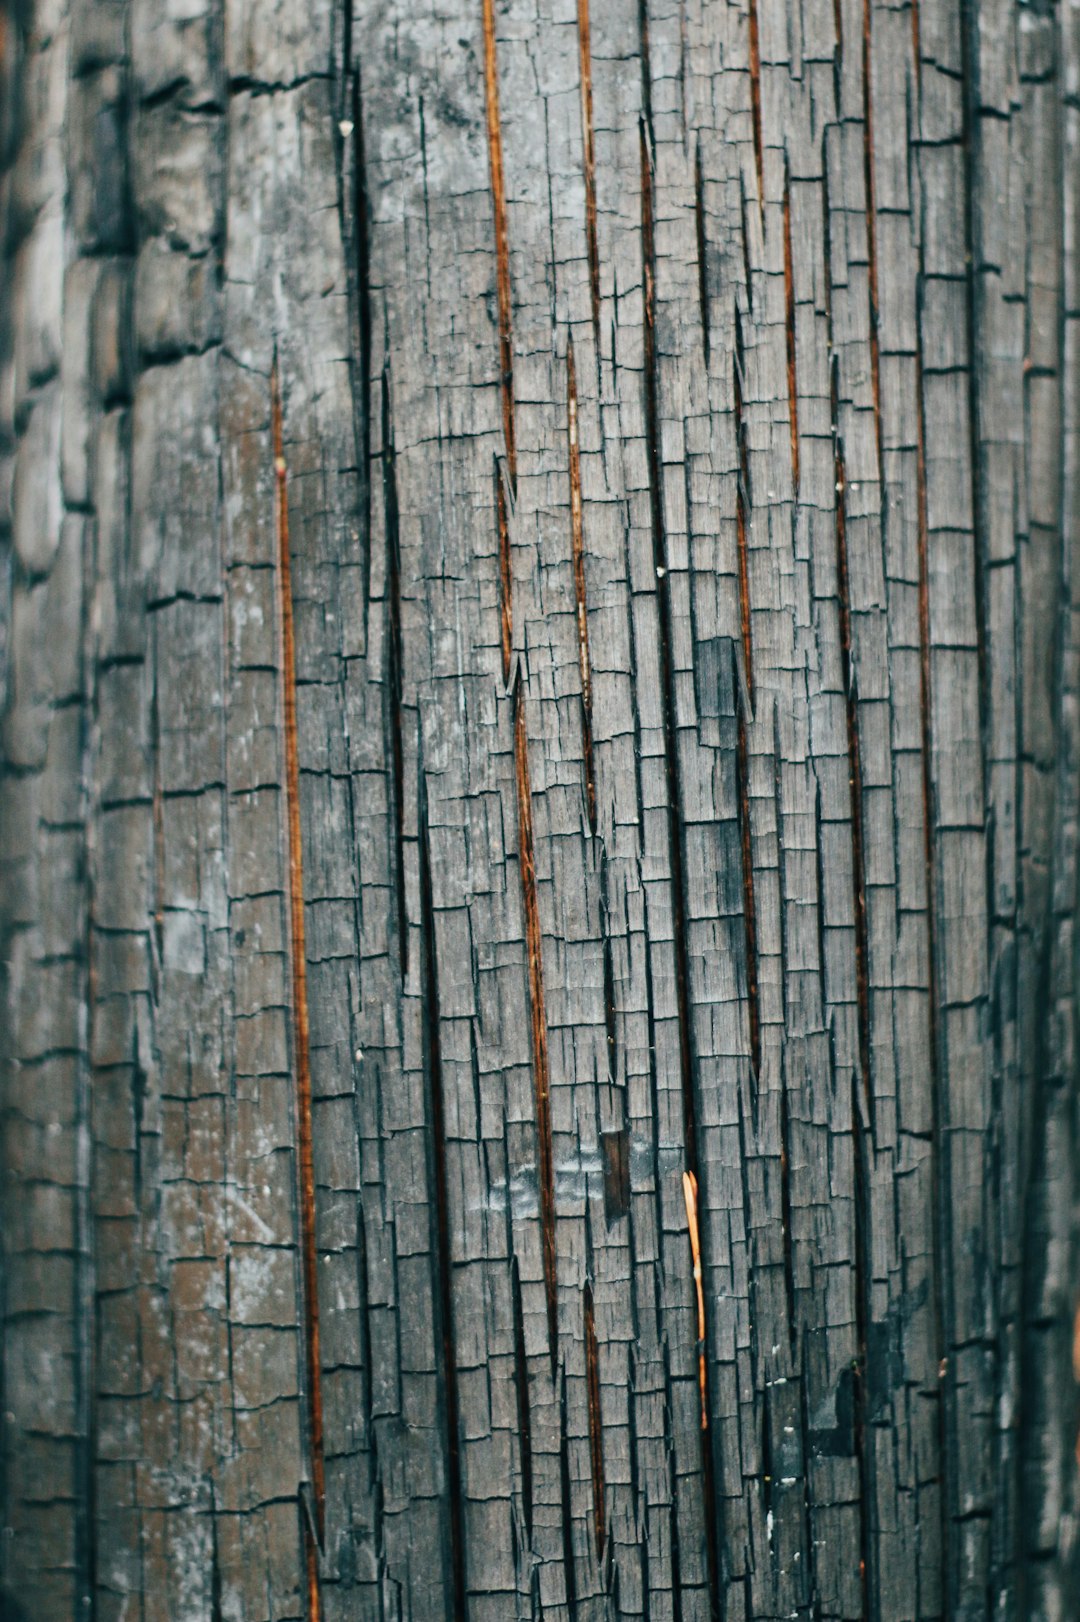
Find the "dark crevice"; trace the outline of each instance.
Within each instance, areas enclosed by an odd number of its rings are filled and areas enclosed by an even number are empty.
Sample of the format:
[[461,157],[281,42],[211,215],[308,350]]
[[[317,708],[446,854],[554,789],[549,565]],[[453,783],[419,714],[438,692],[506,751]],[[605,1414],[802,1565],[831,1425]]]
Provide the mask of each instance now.
[[942,1552],[946,1612],[952,1611],[952,1580],[951,1523],[953,1491],[948,1442],[949,1363],[947,1353],[949,1286],[946,1249],[949,1221],[948,1167],[945,1159],[948,1134],[947,1089],[943,1083],[940,1032],[937,921],[936,803],[933,768],[932,686],[925,427],[921,342],[916,349],[916,398],[918,526],[918,589],[920,652],[920,713],[924,857],[926,900],[928,1027],[928,1058],[930,1073],[932,1160],[932,1224],[934,1271],[934,1313],[939,1372],[938,1417]]
[[277,356],[275,352],[270,379],[272,448],[275,473],[278,607],[281,655],[281,699],[283,722],[285,797],[287,811],[289,966],[292,997],[292,1022],[304,1331],[304,1368],[307,1391],[307,1420],[315,1519],[314,1536],[321,1540],[324,1526],[325,1488],[318,1290],[317,1286],[312,1111],[303,876],[300,813],[295,651],[288,510],[287,466],[284,451],[283,414]]
[[871,0],[863,0],[863,84],[864,106],[863,132],[864,136],[864,179],[868,258],[871,377],[879,480],[884,481],[880,381],[878,271],[876,229],[876,194],[874,166],[873,103],[872,97]]
[[613,1084],[617,1082],[619,1061],[616,993],[611,933],[608,859],[601,842],[600,852],[601,918],[601,940],[603,971],[605,1027],[608,1079]]
[[586,220],[586,235],[589,272],[590,300],[594,338],[599,365],[600,340],[600,271],[597,228],[597,210],[595,184],[595,149],[593,125],[592,81],[589,0],[577,0],[578,27]]
[[851,838],[859,1062],[868,1122],[874,1126],[874,1107],[871,1060],[867,916],[863,832],[862,781],[857,691],[853,667],[846,522],[846,476],[842,442],[837,426],[837,399],[836,364],[832,367],[832,418],[834,442],[836,565],[842,679],[845,697]]
[[698,272],[698,284],[699,306],[705,366],[707,370],[710,363],[710,331],[707,252],[700,135],[695,148],[695,212]]
[[749,67],[751,86],[751,104],[759,209],[763,218],[764,202],[762,118],[761,107],[761,71],[757,0],[748,0]]
[[587,1389],[595,1548],[598,1562],[603,1560],[605,1540],[605,1486],[602,1419],[600,1391],[598,1349],[595,1329],[593,1296],[591,1285],[587,1280],[583,1294],[583,1318]]
[[755,1094],[761,1067],[761,1043],[758,986],[757,912],[755,898],[747,726],[744,707],[738,700],[738,671],[734,675],[737,715],[736,740],[737,810],[742,862],[744,932],[745,936],[746,986],[750,1056]]
[[422,1032],[428,1111],[431,1129],[428,1145],[430,1183],[433,1188],[433,1247],[435,1255],[435,1295],[438,1343],[442,1349],[438,1377],[445,1432],[444,1440],[447,1468],[447,1506],[449,1539],[447,1584],[453,1622],[462,1622],[466,1615],[465,1561],[463,1516],[464,1498],[460,1453],[460,1435],[456,1361],[453,1322],[452,1264],[443,1070],[442,1066],[437,951],[425,774],[421,762],[418,830],[422,957]]
[[523,900],[531,1024],[539,1178],[539,1193],[549,1349],[553,1373],[558,1344],[557,1297],[556,1216],[549,1080],[548,1039],[545,1007],[541,930],[537,892],[524,693],[519,675],[514,692],[515,753],[519,830],[519,862]]
[[798,399],[795,312],[790,196],[790,175],[785,165],[785,181],[783,199],[783,222],[787,365],[792,473],[794,497],[798,501],[800,481],[799,452]]
[[854,1431],[859,1483],[860,1572],[861,1614],[863,1619],[871,1619],[871,1597],[876,1592],[871,1569],[874,1545],[872,1516],[873,1496],[871,1489],[873,1473],[867,1417],[868,1403],[868,1329],[871,1295],[871,1260],[869,1238],[870,1202],[870,1182],[867,1163],[866,1131],[859,1117],[858,1090],[853,1078],[851,1100],[853,1172],[854,1250],[853,1286],[857,1353],[854,1388]]
[[522,1500],[522,1512],[526,1535],[531,1544],[533,1520],[533,1468],[530,1409],[522,1298],[517,1256],[511,1258],[511,1279],[514,1345],[515,1380]]
[[740,619],[747,692],[752,706],[754,693],[753,653],[748,554],[751,493],[748,444],[743,402],[744,360],[741,316],[736,304],[734,317],[735,349],[733,363],[733,407],[738,460],[736,498],[737,554],[739,589]]
[[483,18],[486,108],[497,271],[497,292],[503,421],[507,466],[512,494],[516,492],[517,475],[514,412],[512,312],[508,232],[499,99],[494,0],[483,0]]
[[581,482],[578,407],[573,345],[568,339],[567,358],[567,397],[572,560],[576,605],[579,670],[581,682],[582,740],[586,803],[590,831],[596,832],[596,801],[592,725],[592,687],[584,558],[583,508]]
[[[656,342],[655,250],[652,164],[648,125],[643,119],[640,129],[642,262],[644,297],[644,374],[646,442],[653,554],[657,585],[658,646],[668,805],[668,836],[685,1153],[688,1168],[703,1197],[708,1194],[700,1178],[695,1071],[691,1017],[681,802],[678,768],[674,665],[672,651],[672,610],[664,518],[660,444],[659,372]],[[703,1427],[701,1453],[710,1614],[714,1620],[720,1616],[719,1562],[711,1432]],[[650,78],[647,31],[642,34],[643,77],[647,85]],[[706,1370],[705,1412],[709,1407]],[[647,23],[642,3],[642,24]]]
[[386,553],[387,626],[386,719],[390,742],[394,829],[396,914],[400,971],[403,981],[408,973],[408,931],[404,847],[404,788],[403,703],[403,647],[401,618],[399,517],[394,436],[388,370],[384,367],[381,380],[382,475]]
[[572,1498],[568,1440],[568,1414],[567,1387],[565,1367],[559,1367],[559,1472],[561,1507],[560,1515],[566,1603],[569,1618],[575,1618],[577,1607],[576,1570],[572,1529]]
[[788,1097],[788,1083],[785,1075],[780,1090],[779,1106],[781,1210],[784,1264],[784,1277],[789,1333],[789,1345],[792,1367],[796,1366],[797,1335],[792,1224],[790,1149],[791,1137]]

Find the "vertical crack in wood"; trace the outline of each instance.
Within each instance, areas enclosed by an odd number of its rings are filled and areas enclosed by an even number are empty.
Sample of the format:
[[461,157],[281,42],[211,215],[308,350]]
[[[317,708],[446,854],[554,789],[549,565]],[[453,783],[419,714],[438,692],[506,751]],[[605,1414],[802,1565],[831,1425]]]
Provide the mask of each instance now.
[[790,173],[785,162],[785,179],[783,199],[783,225],[787,366],[792,474],[794,498],[798,502],[800,482],[797,371],[794,287],[790,199]]
[[[370,202],[368,193],[362,97],[359,72],[352,75],[353,209],[354,252],[356,289],[359,383],[358,457],[361,473],[361,531],[364,617],[369,610],[371,567],[371,379],[372,347],[370,243]],[[351,0],[347,0],[346,11],[350,8]]]
[[512,656],[513,624],[512,575],[511,565],[509,519],[509,501],[502,466],[497,456],[493,464],[496,518],[499,560],[500,625],[503,680],[509,682]]
[[735,305],[735,347],[733,363],[733,407],[738,460],[736,499],[737,558],[741,631],[747,692],[752,706],[754,695],[753,653],[748,554],[749,535],[750,479],[748,445],[743,406],[743,388],[744,366],[741,316]]
[[541,929],[537,891],[524,692],[519,673],[514,692],[515,757],[519,822],[519,859],[524,909],[538,1140],[539,1193],[549,1349],[553,1373],[558,1346],[557,1305],[556,1214],[549,1081],[548,1042],[544,990]]
[[163,955],[164,900],[165,890],[165,867],[163,790],[161,766],[160,702],[156,673],[153,684],[151,715],[151,748],[153,764],[152,803],[152,819],[154,854],[154,931],[157,961],[160,968]]
[[707,371],[710,363],[710,335],[707,248],[705,223],[704,188],[701,155],[700,134],[695,147],[695,221],[696,231],[699,307],[705,367]]
[[880,381],[878,272],[876,226],[876,191],[874,171],[874,139],[873,130],[871,0],[863,0],[863,91],[864,177],[868,262],[871,375],[879,481],[884,484]]
[[577,9],[580,73],[582,133],[583,144],[587,253],[588,257],[591,313],[598,364],[600,349],[600,270],[597,227],[597,210],[595,184],[595,144],[594,137],[589,0],[578,0]]
[[573,344],[568,338],[567,357],[567,390],[571,540],[577,621],[579,666],[581,682],[582,738],[586,801],[590,831],[596,832],[596,800],[593,752],[592,717],[592,688],[584,559],[583,509],[581,484],[578,405]]
[[444,1086],[441,1044],[437,949],[431,870],[430,838],[425,775],[421,760],[418,844],[422,955],[422,1020],[424,1065],[431,1132],[428,1139],[429,1173],[434,1194],[433,1209],[437,1343],[441,1351],[441,1367],[437,1370],[443,1420],[447,1478],[446,1500],[449,1529],[449,1596],[454,1622],[464,1622],[466,1611],[466,1580],[463,1515],[464,1487],[461,1466],[459,1412],[453,1314],[452,1265]]
[[742,863],[743,891],[743,908],[746,966],[746,991],[750,1056],[755,1094],[761,1067],[761,1044],[758,981],[757,917],[754,878],[749,771],[749,753],[746,718],[738,690],[738,668],[733,673],[736,697],[737,723],[736,769],[737,773],[737,811]]
[[[790,1153],[790,1126],[787,1075],[782,1077],[779,1102],[781,1213],[784,1261],[784,1277],[789,1333],[789,1347],[793,1369],[796,1363],[797,1340],[794,1273]],[[804,1432],[804,1445],[807,1439]]]
[[321,1622],[321,1600],[318,1569],[318,1555],[316,1538],[306,1514],[302,1509],[305,1569],[306,1603],[306,1622]]
[[753,289],[749,232],[746,201],[746,190],[743,176],[740,170],[739,180],[740,202],[740,219],[741,239],[745,292],[748,312],[753,315]]
[[873,1474],[867,1421],[868,1399],[868,1325],[871,1295],[870,1251],[867,1232],[870,1195],[864,1129],[859,1117],[858,1092],[853,1079],[851,1093],[854,1226],[854,1281],[853,1286],[856,1328],[857,1362],[855,1373],[854,1429],[859,1485],[861,1615],[864,1620],[870,1617],[872,1551],[874,1547],[870,1514]]
[[507,465],[512,493],[516,492],[517,475],[514,412],[511,282],[499,98],[494,6],[494,0],[483,0],[483,21],[487,126],[496,251],[502,405]]
[[832,424],[834,445],[836,562],[842,680],[845,700],[851,840],[859,1062],[868,1122],[875,1122],[871,1058],[867,920],[863,828],[862,786],[857,689],[852,660],[852,637],[846,523],[846,477],[843,448],[837,420],[836,364],[832,368]]
[[598,1562],[603,1560],[605,1539],[605,1484],[602,1419],[597,1338],[595,1330],[593,1293],[590,1282],[586,1281],[583,1293],[583,1313],[593,1510],[595,1548]]
[[533,1521],[533,1465],[528,1374],[520,1277],[517,1256],[511,1256],[511,1280],[514,1350],[514,1365],[520,1463],[523,1519],[527,1538],[531,1545]]
[[403,651],[400,597],[400,544],[396,460],[388,369],[384,366],[381,378],[381,449],[386,557],[386,587],[387,597],[386,700],[387,726],[390,738],[395,851],[395,880],[398,946],[401,980],[408,975],[408,930],[404,849],[404,750],[402,729],[403,677]]
[[700,1233],[698,1215],[698,1183],[693,1171],[685,1171],[682,1178],[684,1200],[691,1251],[697,1313],[696,1319],[700,1410],[700,1421],[702,1430],[708,1429],[708,1409],[706,1343],[706,1320],[701,1257]]
[[[695,1070],[691,1019],[681,801],[677,753],[677,724],[672,646],[672,610],[661,483],[659,382],[656,343],[656,313],[653,178],[649,128],[643,118],[640,128],[642,262],[644,297],[644,374],[646,443],[654,565],[657,583],[658,645],[668,808],[668,838],[685,1150],[688,1170],[700,1184]],[[720,1615],[720,1577],[711,1431],[702,1429],[701,1459],[710,1613],[714,1619]],[[651,72],[645,33],[642,38],[643,79],[647,85]],[[709,1406],[707,1361],[706,1357],[706,1412]]]
[[937,868],[934,830],[936,814],[932,758],[932,691],[924,389],[921,341],[916,346],[916,421],[917,443],[918,609],[920,648],[920,717],[927,949],[928,1033],[932,1146],[932,1224],[934,1271],[934,1313],[938,1358],[938,1432],[943,1580],[947,1612],[951,1604],[951,1521],[953,1485],[948,1446],[947,1406],[951,1373],[948,1362],[949,1290],[946,1249],[949,1219],[946,1155],[948,1129],[947,1096],[941,1072],[937,929]]
[[[283,441],[283,416],[278,361],[275,352],[270,379],[272,452],[274,461],[278,552],[277,579],[281,650],[281,688],[283,719],[288,864],[289,964],[292,997],[295,1092],[307,1414],[316,1535],[321,1542],[324,1527],[325,1487],[318,1294],[317,1287],[312,1111],[299,784],[294,625],[289,534],[287,472]],[[317,1585],[317,1568],[311,1581]]]
[[565,1588],[565,1598],[568,1617],[576,1619],[577,1611],[576,1567],[573,1543],[572,1512],[572,1493],[568,1441],[568,1413],[567,1386],[565,1365],[559,1364],[559,1459],[560,1519]]
[[599,862],[602,906],[601,917],[601,936],[604,991],[605,1028],[609,1079],[613,1084],[617,1081],[619,1057],[615,980],[611,936],[608,858],[601,842]]
[[748,0],[749,67],[751,86],[751,103],[754,147],[759,209],[763,220],[764,205],[763,150],[761,98],[761,68],[757,0]]

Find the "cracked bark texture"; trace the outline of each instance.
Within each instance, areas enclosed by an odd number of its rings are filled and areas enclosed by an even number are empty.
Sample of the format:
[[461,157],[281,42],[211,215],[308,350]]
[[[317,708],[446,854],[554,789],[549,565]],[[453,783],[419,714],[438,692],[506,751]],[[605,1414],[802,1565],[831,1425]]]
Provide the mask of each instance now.
[[2,1615],[104,1622],[535,1622],[1069,1619],[1080,1594],[1076,918],[1080,786],[1079,9],[1075,0],[67,0],[7,0],[2,23],[0,406],[0,931],[2,935]]

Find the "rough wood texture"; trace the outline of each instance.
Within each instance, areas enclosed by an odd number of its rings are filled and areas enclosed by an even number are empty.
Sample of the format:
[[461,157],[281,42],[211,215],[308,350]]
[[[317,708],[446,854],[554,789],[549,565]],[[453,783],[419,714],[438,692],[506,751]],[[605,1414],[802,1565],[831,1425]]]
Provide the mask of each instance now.
[[1068,0],[320,0],[14,0],[3,15],[0,618],[0,928],[3,970],[2,1615],[42,1622],[545,1621],[1067,1621],[1080,1593],[1076,925],[1080,785],[1079,8]]

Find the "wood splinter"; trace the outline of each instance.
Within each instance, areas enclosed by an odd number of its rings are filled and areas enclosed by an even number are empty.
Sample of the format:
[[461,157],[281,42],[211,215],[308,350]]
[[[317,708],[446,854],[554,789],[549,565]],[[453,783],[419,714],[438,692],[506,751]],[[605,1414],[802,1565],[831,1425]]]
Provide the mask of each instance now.
[[697,1203],[698,1199],[698,1186],[695,1174],[691,1171],[685,1171],[682,1177],[682,1182],[693,1263],[693,1273],[697,1303],[697,1334],[699,1381],[701,1404],[701,1427],[704,1431],[708,1427],[708,1416],[705,1343],[706,1327]]

